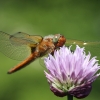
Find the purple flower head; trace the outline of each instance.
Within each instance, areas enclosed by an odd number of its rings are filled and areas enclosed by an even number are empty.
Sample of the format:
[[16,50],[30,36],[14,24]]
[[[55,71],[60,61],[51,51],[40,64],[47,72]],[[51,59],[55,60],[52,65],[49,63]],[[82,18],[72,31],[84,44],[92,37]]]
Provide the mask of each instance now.
[[71,46],[68,48],[64,46],[59,49],[54,51],[54,55],[52,56],[50,53],[49,55],[44,61],[47,69],[47,73],[45,70],[45,74],[49,83],[51,91],[56,95],[60,97],[61,97],[65,96],[69,94],[77,98],[83,98],[89,95],[90,92],[92,88],[92,82],[96,80],[96,79],[100,74],[96,74],[100,67],[98,64],[98,60],[96,60],[96,57],[91,58],[91,56],[90,51],[87,56],[83,48],[80,48],[77,44],[75,51],[73,52],[69,49],[71,49]]

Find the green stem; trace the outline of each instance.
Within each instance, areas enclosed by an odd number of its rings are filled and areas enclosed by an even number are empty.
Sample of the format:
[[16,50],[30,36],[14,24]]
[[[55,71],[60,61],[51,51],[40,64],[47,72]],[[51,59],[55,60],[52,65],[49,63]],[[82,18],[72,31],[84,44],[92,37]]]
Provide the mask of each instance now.
[[73,100],[73,96],[69,94],[67,96],[67,100]]

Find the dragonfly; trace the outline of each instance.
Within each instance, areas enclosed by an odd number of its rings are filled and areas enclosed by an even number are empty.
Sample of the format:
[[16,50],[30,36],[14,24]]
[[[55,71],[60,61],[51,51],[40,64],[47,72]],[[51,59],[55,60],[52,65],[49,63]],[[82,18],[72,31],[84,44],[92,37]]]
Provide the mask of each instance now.
[[7,33],[0,31],[0,52],[1,52],[7,56],[7,57],[17,60],[21,60],[22,62],[12,68],[8,71],[8,75],[9,74],[13,73],[25,67],[36,59],[45,55],[49,53],[53,54],[54,50],[58,49],[58,48],[63,46],[65,44],[66,40],[66,39],[63,35],[57,34],[53,35],[49,35],[44,37],[37,35],[30,35],[26,33],[22,32],[18,32],[14,34],[11,35]]
[[81,47],[86,47],[88,51],[89,49],[91,52],[91,48],[95,50],[92,51],[96,51],[94,52],[99,53],[98,47],[99,49],[100,42],[87,42],[79,40],[65,38],[64,36],[60,34],[50,35],[44,37],[37,35],[30,35],[26,33],[22,32],[18,32],[14,34],[11,35],[7,33],[0,31],[0,52],[1,52],[7,56],[8,57],[12,59],[23,61],[21,62],[17,65],[12,68],[8,71],[8,74],[11,74],[25,67],[35,60],[36,59],[40,57],[42,57],[50,53],[53,55],[54,50],[58,49],[64,45],[68,46],[73,45],[79,45]]

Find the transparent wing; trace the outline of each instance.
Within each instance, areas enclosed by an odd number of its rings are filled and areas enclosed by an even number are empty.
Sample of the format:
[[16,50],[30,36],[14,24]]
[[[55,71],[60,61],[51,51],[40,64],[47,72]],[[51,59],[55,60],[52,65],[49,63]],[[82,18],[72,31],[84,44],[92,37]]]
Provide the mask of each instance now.
[[21,32],[17,32],[19,33],[16,33],[10,36],[10,38],[9,38],[12,44],[17,45],[28,45],[32,47],[36,47],[36,45],[42,41],[42,37],[40,36],[30,35],[26,33]]
[[[17,33],[19,34],[10,35],[4,32],[1,32],[0,30],[0,52],[1,52],[10,58],[17,60],[23,60],[28,57],[31,53],[31,47],[34,47],[35,48],[37,44],[36,42],[40,41],[40,40],[35,38],[36,40],[35,39],[34,41],[34,36],[31,37],[31,35],[27,40],[28,34],[26,34],[22,33],[24,34]],[[40,38],[42,37],[35,36],[35,37]]]
[[66,46],[74,45],[72,46],[72,50],[74,50],[76,45],[79,45],[81,47],[85,47],[86,52],[88,53],[90,51],[92,56],[98,56],[96,57],[100,58],[100,42],[99,41],[95,42],[87,42],[79,40],[70,39],[66,39]]
[[44,62],[45,57],[48,57],[48,53],[47,55],[45,55],[39,58],[39,62],[42,67],[45,68],[46,68]]

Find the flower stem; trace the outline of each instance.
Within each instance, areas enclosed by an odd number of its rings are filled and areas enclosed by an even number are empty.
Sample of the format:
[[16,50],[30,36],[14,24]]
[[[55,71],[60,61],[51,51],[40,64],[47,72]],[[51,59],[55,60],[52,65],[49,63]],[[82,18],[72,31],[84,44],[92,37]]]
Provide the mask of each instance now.
[[69,94],[67,96],[67,100],[73,100],[73,96]]

